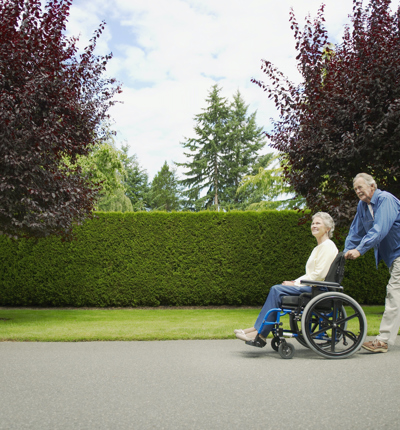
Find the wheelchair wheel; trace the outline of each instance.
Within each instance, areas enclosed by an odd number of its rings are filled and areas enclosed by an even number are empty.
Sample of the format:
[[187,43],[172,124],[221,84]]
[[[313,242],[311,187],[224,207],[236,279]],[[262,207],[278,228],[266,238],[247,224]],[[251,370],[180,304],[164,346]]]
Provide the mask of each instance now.
[[284,341],[279,344],[279,346],[278,351],[281,357],[285,359],[291,359],[293,356],[295,352],[295,349],[293,345],[288,343],[285,341]]
[[302,329],[302,335],[309,348],[325,358],[332,358],[336,359],[349,357],[360,349],[365,339],[367,332],[367,323],[365,315],[360,305],[352,298],[342,293],[332,292],[328,292],[319,295],[309,302],[305,308],[302,317],[301,325]]
[[280,339],[275,337],[274,337],[271,342],[271,346],[274,351],[278,352],[279,348],[279,346],[281,343]]

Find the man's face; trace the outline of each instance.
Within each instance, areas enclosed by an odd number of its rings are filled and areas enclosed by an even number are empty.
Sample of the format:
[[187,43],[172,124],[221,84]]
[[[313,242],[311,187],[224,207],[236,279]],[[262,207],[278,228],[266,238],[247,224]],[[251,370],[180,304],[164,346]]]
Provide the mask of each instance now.
[[369,204],[374,193],[376,187],[368,185],[363,178],[358,178],[354,183],[354,189],[359,199],[368,204]]

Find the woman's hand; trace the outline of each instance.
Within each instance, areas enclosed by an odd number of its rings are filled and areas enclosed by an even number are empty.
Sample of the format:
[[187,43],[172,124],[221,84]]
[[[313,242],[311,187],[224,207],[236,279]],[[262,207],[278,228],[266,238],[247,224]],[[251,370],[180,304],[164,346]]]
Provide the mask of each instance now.
[[282,285],[287,286],[293,286],[295,285],[295,281],[284,281],[283,280]]

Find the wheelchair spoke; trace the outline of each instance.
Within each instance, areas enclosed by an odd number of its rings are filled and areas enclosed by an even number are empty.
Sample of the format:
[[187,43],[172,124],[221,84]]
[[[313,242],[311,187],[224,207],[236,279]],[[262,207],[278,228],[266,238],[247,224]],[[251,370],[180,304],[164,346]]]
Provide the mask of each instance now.
[[339,321],[337,321],[337,324],[343,324],[353,319],[354,318],[361,316],[358,314],[360,313],[355,313]]
[[336,338],[336,328],[334,328],[332,329],[331,344],[331,352],[335,352],[335,350],[336,342],[334,341]]
[[337,322],[337,318],[339,310],[339,307],[341,310],[342,304],[341,300],[340,302],[340,306],[338,306],[339,304],[337,300],[334,300],[333,312],[332,321],[332,327],[331,346],[331,352],[335,352],[336,341],[337,337],[337,326],[338,328]]
[[331,320],[329,318],[329,316],[328,316],[323,313],[319,312],[315,310],[314,311],[314,315],[316,315],[320,320],[324,320],[326,323],[330,323]]
[[[326,334],[327,330],[331,329],[333,327],[323,327],[321,330],[312,332],[310,336],[314,338],[321,334]],[[328,336],[325,337],[328,338]]]

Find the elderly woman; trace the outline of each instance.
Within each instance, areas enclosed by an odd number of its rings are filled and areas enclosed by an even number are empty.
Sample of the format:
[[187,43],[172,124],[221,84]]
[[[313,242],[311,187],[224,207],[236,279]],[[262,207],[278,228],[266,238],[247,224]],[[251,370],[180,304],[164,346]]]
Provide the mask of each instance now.
[[[280,308],[281,302],[283,296],[294,295],[298,296],[303,293],[310,292],[312,287],[302,285],[300,282],[303,279],[318,281],[324,281],[330,267],[338,252],[336,245],[330,239],[334,230],[334,222],[332,218],[328,213],[322,212],[318,212],[312,217],[311,232],[317,241],[317,245],[313,250],[306,264],[306,274],[293,281],[285,281],[278,285],[273,286],[270,291],[265,303],[253,327],[246,329],[239,329],[234,331],[237,338],[246,341],[250,341],[254,339],[261,327],[267,313],[271,309],[276,308]],[[272,325],[265,325],[260,334],[261,337],[265,340],[272,328]],[[276,321],[276,313],[272,311],[267,320],[272,322]]]

